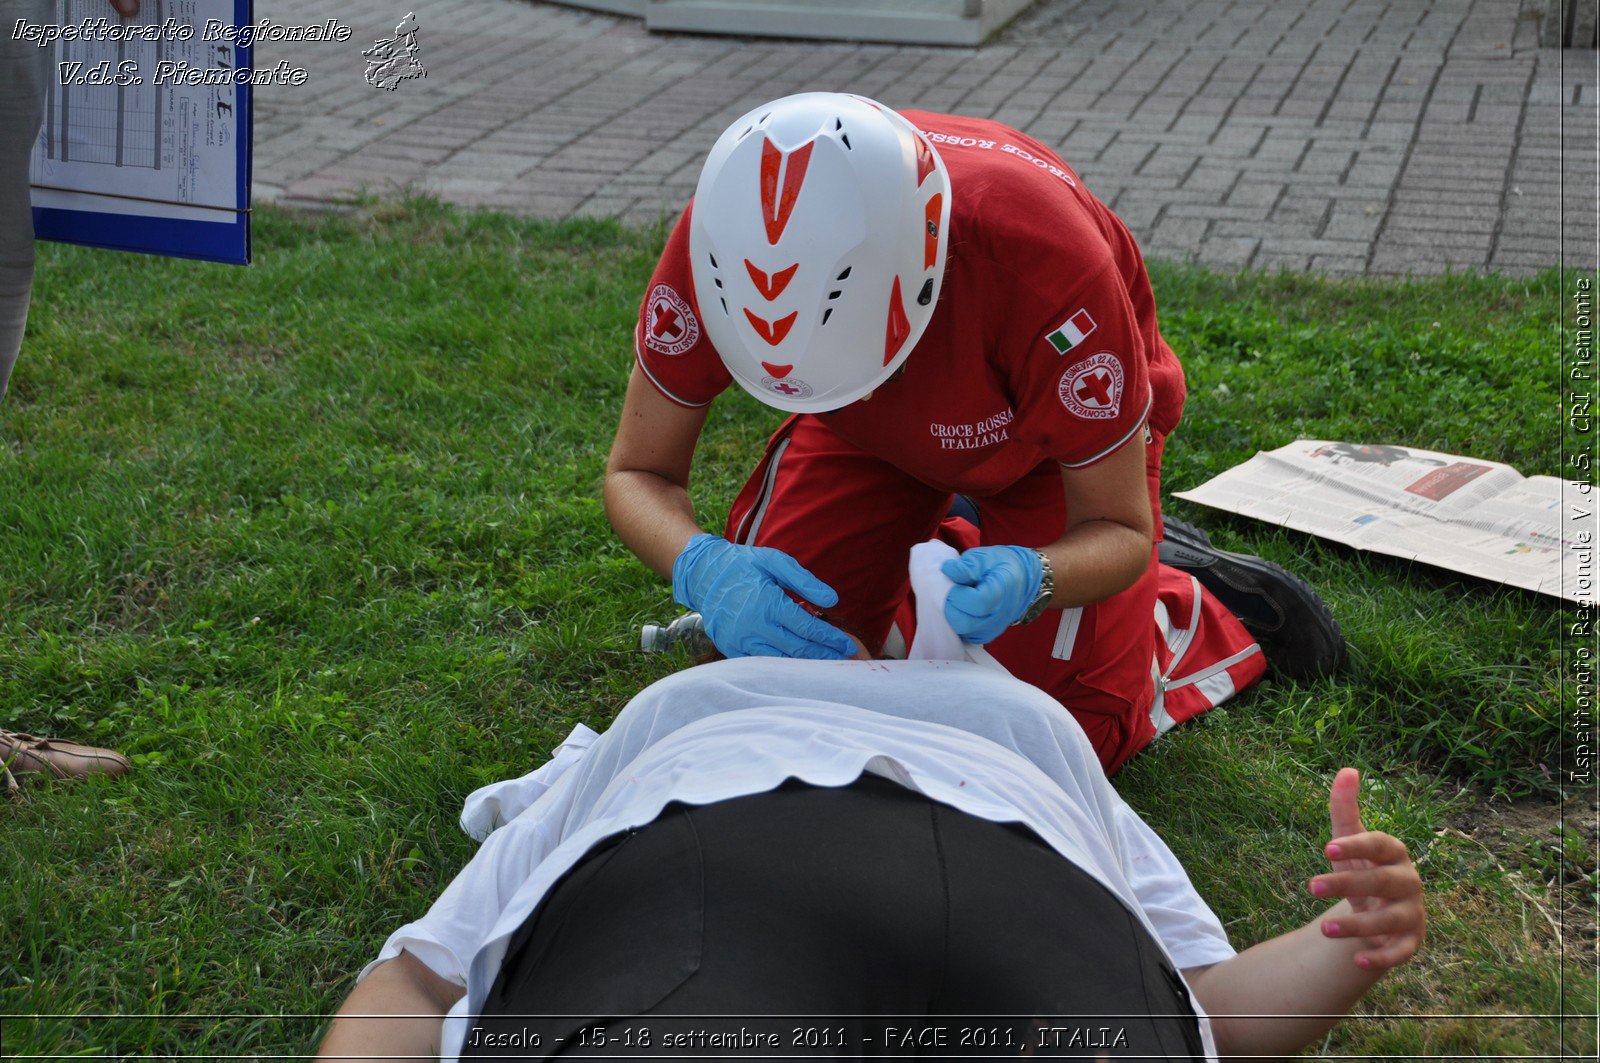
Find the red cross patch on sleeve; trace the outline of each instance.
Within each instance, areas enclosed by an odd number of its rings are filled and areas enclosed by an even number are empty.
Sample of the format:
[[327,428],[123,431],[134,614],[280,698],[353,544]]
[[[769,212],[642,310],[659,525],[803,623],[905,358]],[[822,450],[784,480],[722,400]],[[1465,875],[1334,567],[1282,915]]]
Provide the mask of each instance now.
[[1059,379],[1058,395],[1064,407],[1074,415],[1087,420],[1112,420],[1118,416],[1124,387],[1124,369],[1118,357],[1110,351],[1102,351],[1068,368]]
[[658,284],[652,289],[647,303],[643,337],[645,345],[653,351],[666,356],[678,356],[693,348],[700,335],[698,322],[688,302],[670,285]]

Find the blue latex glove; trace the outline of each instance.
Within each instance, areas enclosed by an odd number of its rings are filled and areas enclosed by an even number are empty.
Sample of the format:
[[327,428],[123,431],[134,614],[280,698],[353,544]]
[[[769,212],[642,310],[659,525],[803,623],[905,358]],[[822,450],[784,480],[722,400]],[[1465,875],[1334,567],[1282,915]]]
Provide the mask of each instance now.
[[848,635],[808,613],[784,593],[785,587],[813,604],[826,608],[837,604],[838,594],[785,553],[775,549],[734,544],[721,537],[703,533],[693,537],[674,562],[672,577],[674,600],[702,614],[708,636],[726,657],[767,656],[832,660],[852,657],[855,647]]
[[1041,590],[1044,567],[1035,551],[1012,545],[975,547],[943,563],[941,571],[956,584],[946,596],[944,616],[964,642],[981,644],[990,642],[1023,616]]

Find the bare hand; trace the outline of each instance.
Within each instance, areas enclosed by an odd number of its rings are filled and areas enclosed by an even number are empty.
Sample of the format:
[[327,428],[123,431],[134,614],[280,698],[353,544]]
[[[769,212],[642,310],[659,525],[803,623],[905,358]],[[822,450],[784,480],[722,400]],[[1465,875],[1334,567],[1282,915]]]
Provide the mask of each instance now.
[[1364,829],[1358,806],[1360,775],[1354,768],[1344,768],[1334,777],[1329,804],[1333,838],[1324,849],[1335,871],[1311,879],[1311,893],[1322,898],[1345,897],[1353,913],[1323,920],[1321,931],[1330,938],[1363,938],[1367,948],[1354,954],[1354,962],[1365,971],[1381,972],[1408,962],[1419,948],[1426,928],[1422,884],[1406,846],[1391,834]]
[[111,5],[118,14],[127,20],[138,16],[140,8],[140,0],[110,0]]

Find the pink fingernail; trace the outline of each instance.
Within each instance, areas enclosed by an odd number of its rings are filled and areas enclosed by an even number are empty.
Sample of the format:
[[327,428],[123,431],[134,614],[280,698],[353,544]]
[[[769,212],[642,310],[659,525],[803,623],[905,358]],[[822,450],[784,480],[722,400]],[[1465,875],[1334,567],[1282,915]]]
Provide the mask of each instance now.
[[1326,852],[1327,856],[1334,859],[1339,859],[1342,855],[1342,850],[1340,846],[1330,842],[1326,847]]
[[1328,888],[1327,884],[1322,881],[1318,880],[1312,882],[1311,887],[1313,894],[1320,897],[1326,895]]
[[1328,922],[1323,925],[1323,930],[1326,936],[1331,937],[1337,937],[1341,931],[1338,922]]
[[1371,962],[1370,958],[1364,955],[1356,956],[1356,962],[1358,966],[1365,970],[1371,968]]

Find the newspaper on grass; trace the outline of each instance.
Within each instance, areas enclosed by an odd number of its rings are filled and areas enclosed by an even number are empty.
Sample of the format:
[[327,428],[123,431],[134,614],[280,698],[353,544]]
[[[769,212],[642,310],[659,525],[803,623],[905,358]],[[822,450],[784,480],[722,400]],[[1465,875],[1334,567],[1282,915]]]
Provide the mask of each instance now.
[[1594,547],[1590,523],[1563,519],[1563,491],[1569,499],[1580,486],[1552,476],[1525,477],[1505,464],[1405,447],[1302,440],[1257,456],[1176,497],[1240,514],[1351,546],[1574,601],[1594,601],[1596,583],[1589,560]]

